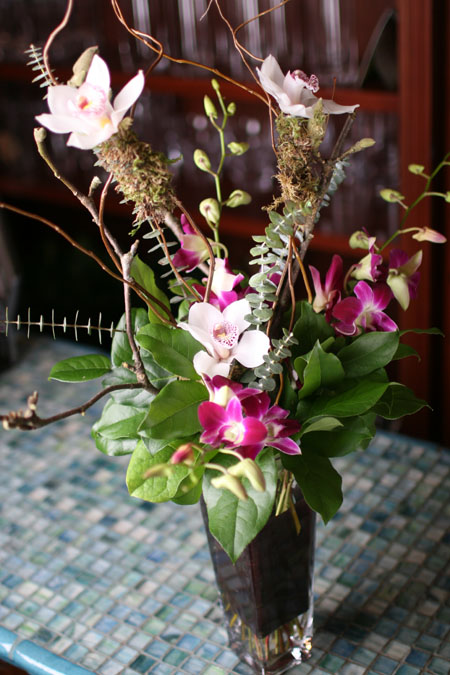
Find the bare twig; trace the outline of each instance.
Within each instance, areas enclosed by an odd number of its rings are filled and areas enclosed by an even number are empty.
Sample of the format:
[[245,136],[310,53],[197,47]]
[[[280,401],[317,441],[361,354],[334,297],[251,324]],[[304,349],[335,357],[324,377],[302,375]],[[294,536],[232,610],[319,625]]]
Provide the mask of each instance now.
[[[11,429],[32,430],[40,428],[69,417],[78,414],[82,414],[104,396],[109,394],[115,391],[127,389],[143,389],[142,385],[138,383],[116,384],[105,388],[81,405],[46,418],[39,417],[36,412],[38,397],[38,393],[34,392],[27,400],[27,409],[24,411],[12,411],[4,415],[0,415],[0,420],[6,430]],[[151,391],[157,394],[157,390],[152,388]]]
[[56,36],[60,32],[64,29],[68,22],[72,11],[73,5],[73,0],[68,0],[67,3],[65,15],[59,25],[52,31],[47,40],[43,50],[43,58],[46,70],[54,85],[57,83],[51,71],[48,57],[48,53],[52,43]]

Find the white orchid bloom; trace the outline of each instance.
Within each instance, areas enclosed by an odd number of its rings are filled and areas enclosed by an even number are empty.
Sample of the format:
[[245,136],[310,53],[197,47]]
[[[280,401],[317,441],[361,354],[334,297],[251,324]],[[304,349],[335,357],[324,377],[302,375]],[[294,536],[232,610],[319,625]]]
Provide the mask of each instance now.
[[231,362],[235,359],[244,366],[248,368],[254,368],[262,364],[264,355],[268,353],[270,346],[270,341],[266,334],[258,330],[245,331],[251,325],[244,317],[250,313],[250,306],[247,300],[241,299],[230,304],[222,312],[209,303],[194,303],[190,308],[188,322],[182,322],[178,325],[189,333],[205,347],[207,351],[201,351],[195,354],[193,361],[194,368],[199,374],[211,377],[218,375],[227,376],[230,370]]
[[[319,88],[319,80],[314,74],[309,77],[301,70],[289,71],[285,76],[274,56],[269,55],[264,61],[260,69],[256,68],[263,89],[275,98],[280,107],[281,111],[290,116],[312,118],[314,114],[314,109],[320,99],[313,95]],[[352,113],[359,105],[347,106],[342,106],[331,100],[322,100],[323,111],[328,114]]]
[[56,133],[71,133],[66,145],[84,149],[91,149],[105,141],[118,131],[118,127],[126,112],[135,102],[143,90],[145,79],[142,71],[129,81],[115,98],[113,104],[109,101],[110,81],[110,74],[107,64],[98,55],[94,55],[84,83],[78,88],[67,85],[56,85],[48,88],[48,103],[50,112],[35,117],[43,126]]

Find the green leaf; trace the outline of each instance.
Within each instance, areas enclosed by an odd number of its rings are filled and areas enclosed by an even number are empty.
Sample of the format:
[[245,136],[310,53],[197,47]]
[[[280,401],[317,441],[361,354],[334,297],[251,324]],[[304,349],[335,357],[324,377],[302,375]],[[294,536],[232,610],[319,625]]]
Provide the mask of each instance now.
[[355,339],[348,345],[339,351],[338,356],[344,368],[347,377],[361,377],[387,365],[391,362],[398,348],[399,342],[399,336],[397,332],[377,332],[375,331],[363,334]]
[[180,505],[191,505],[198,502],[202,494],[202,480],[204,472],[204,466],[193,469],[180,484],[176,495],[172,499],[173,502]]
[[98,378],[103,376],[111,370],[111,362],[107,356],[99,354],[92,354],[73,357],[62,360],[53,366],[49,375],[49,379],[67,382],[81,382]]
[[323,393],[310,401],[306,400],[299,401],[297,416],[303,422],[312,417],[324,416],[339,417],[350,417],[363,414],[370,410],[381,397],[389,385],[388,380],[380,381],[378,373],[372,377],[366,377],[362,380],[354,379],[346,379],[337,386],[334,391]]
[[375,413],[369,413],[356,417],[344,418],[342,421],[342,426],[330,432],[323,430],[315,430],[302,437],[301,448],[307,452],[314,452],[327,457],[336,457],[345,455],[358,450],[366,448],[374,436],[376,431],[374,422],[376,417]]
[[[218,475],[218,472],[208,469],[205,473],[203,484],[203,493],[208,513],[209,529],[233,562],[237,560],[245,548],[263,528],[272,512],[275,499],[277,472],[274,455],[270,449],[262,452],[257,456],[256,461],[265,476],[266,488],[264,492],[256,492],[245,479],[243,481],[249,497],[247,501],[240,500],[228,490],[214,488],[209,481]],[[235,463],[235,459],[229,456],[219,455],[213,461],[225,467]]]
[[329,459],[316,453],[302,451],[302,455],[293,456],[283,455],[282,459],[283,465],[293,473],[306,501],[312,509],[320,514],[325,524],[336,514],[342,503],[342,478],[332,465]]
[[321,342],[334,335],[334,331],[323,315],[315,312],[310,304],[303,300],[300,304],[300,317],[296,322],[293,329],[294,337],[298,340],[298,345],[293,346],[292,351],[294,356],[304,355],[312,349],[317,340]]
[[139,331],[136,339],[139,344],[151,353],[157,363],[169,372],[187,379],[199,380],[199,375],[195,370],[192,363],[194,355],[203,349],[202,345],[198,342],[186,331],[180,328],[174,329],[163,325],[153,324],[148,324]]
[[343,423],[337,419],[333,417],[320,417],[318,418],[307,421],[309,422],[302,426],[300,437],[301,437],[305,434],[319,431],[328,432],[336,429],[343,426]]
[[444,333],[439,329],[436,327],[430,327],[432,328],[416,329],[407,329],[400,331],[400,336],[404,335],[408,333],[422,334],[437,335],[444,337],[445,337]]
[[321,387],[330,387],[334,385],[345,377],[345,373],[339,358],[333,354],[326,353],[318,341],[317,341],[310,353],[306,356],[298,357],[294,362],[294,366],[303,382],[303,386],[299,393],[299,399],[305,398]]
[[420,362],[420,356],[416,350],[411,346],[407,344],[403,343],[399,343],[398,348],[392,360],[399,360],[411,356],[415,356]]
[[374,412],[387,419],[398,419],[406,415],[414,414],[424,407],[430,408],[426,401],[417,398],[411,389],[399,383],[391,383],[388,389],[374,407]]
[[121,456],[132,453],[135,449],[138,442],[136,438],[129,438],[109,439],[99,433],[93,428],[91,434],[95,442],[97,449],[109,456]]
[[[117,332],[114,333],[111,349],[111,358],[114,366],[119,367],[126,363],[133,365],[133,356],[126,332],[126,319],[124,314],[119,321],[116,328]],[[149,319],[146,311],[142,308],[134,308],[131,310],[132,330],[135,335],[144,325],[148,324]]]
[[[161,307],[156,306],[157,311],[166,319],[171,316],[170,305],[167,296],[160,290],[155,281],[155,276],[153,270],[147,265],[137,256],[135,256],[131,266],[131,275],[136,282],[146,290],[154,297],[158,299],[169,311],[167,314]],[[163,323],[149,307],[148,314],[148,320],[152,323]]]
[[113,440],[124,438],[137,438],[140,425],[147,415],[147,408],[143,409],[128,405],[123,405],[116,403],[112,400],[109,400],[104,407],[101,417],[93,426],[93,431],[101,435],[105,438]]
[[208,399],[208,394],[204,384],[184,380],[171,382],[162,389],[153,400],[149,408],[148,414],[139,431],[150,438],[164,438],[170,440],[191,435],[201,430],[197,412],[199,404]]
[[169,476],[154,476],[147,478],[144,477],[145,472],[156,464],[161,464],[168,463],[173,453],[180,444],[176,442],[168,445],[154,455],[149,454],[142,440],[138,444],[131,457],[126,476],[126,482],[130,495],[144,500],[157,503],[167,501],[174,497],[178,490],[179,485],[185,478],[190,469],[182,465],[176,465],[172,466]]

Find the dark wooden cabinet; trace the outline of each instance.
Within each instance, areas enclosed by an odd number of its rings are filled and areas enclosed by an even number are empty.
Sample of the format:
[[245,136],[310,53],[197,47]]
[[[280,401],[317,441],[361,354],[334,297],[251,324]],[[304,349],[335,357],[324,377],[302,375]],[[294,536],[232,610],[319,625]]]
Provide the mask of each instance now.
[[[396,33],[387,38],[396,41],[396,58],[384,80],[370,78],[360,87],[320,90],[324,98],[333,95],[342,104],[361,103],[354,134],[379,133],[377,150],[366,152],[365,160],[350,177],[350,188],[343,188],[340,210],[326,212],[311,246],[312,255],[323,263],[326,256],[347,251],[348,233],[363,226],[386,237],[399,215],[395,208],[373,200],[386,175],[410,202],[422,188],[420,180],[408,171],[408,163],[421,163],[428,169],[439,161],[450,147],[448,112],[450,108],[449,73],[450,54],[449,5],[446,0],[373,0],[369,3],[356,1],[354,21],[362,54],[373,39],[375,26],[386,11],[395,11]],[[17,54],[12,56],[5,47],[0,68],[0,78],[4,92],[4,129],[0,131],[0,143],[4,149],[0,170],[0,195],[4,200],[37,208],[40,213],[57,215],[84,233],[91,223],[81,212],[75,199],[58,184],[37,156],[31,139],[33,115],[43,110],[40,90],[30,84],[31,74]],[[171,143],[176,134],[188,137],[201,114],[203,93],[210,93],[210,78],[190,68],[186,72],[176,66],[159,69],[148,80],[142,115],[137,121],[145,137],[154,145]],[[398,379],[413,388],[419,396],[431,402],[434,412],[427,411],[402,421],[400,429],[408,433],[450,444],[450,411],[448,407],[447,376],[450,372],[450,356],[446,341],[436,336],[412,335],[409,341],[422,353],[419,364],[409,358],[397,364]],[[120,87],[143,60],[142,51],[130,42],[117,23],[107,0],[97,0],[90,9],[83,3],[75,3],[70,39],[64,45],[61,37],[55,44],[56,73],[65,81],[77,49],[99,40],[102,53],[114,69],[112,75],[114,89]],[[420,328],[434,325],[450,333],[449,249],[425,244],[420,294],[407,313],[398,316],[401,327],[412,326]],[[225,237],[236,253],[245,250],[251,236],[264,228],[264,217],[259,209],[265,197],[263,186],[252,205],[225,218]],[[241,137],[250,124],[267,125],[266,113],[250,94],[225,83],[223,89],[228,99],[235,100],[246,121],[236,131]],[[51,148],[67,172],[86,190],[90,166],[82,152],[66,153],[63,138],[50,139]],[[427,225],[443,231],[449,228],[449,207],[426,199],[411,215],[410,225]],[[181,191],[195,211],[201,178],[192,179],[193,168],[185,157],[184,166],[175,170]],[[295,45],[300,0],[291,0],[292,17],[288,26],[287,45]],[[109,216],[123,228],[123,211],[116,201],[109,206]],[[178,24],[172,24],[176,40],[169,46],[176,51],[182,45]],[[138,4],[144,10],[147,3],[121,2],[127,17]],[[263,165],[268,156],[267,150],[255,157],[255,164]],[[449,170],[441,178],[441,189],[449,189]],[[0,6],[8,22],[7,7],[14,1],[0,0]],[[417,250],[417,241],[402,241],[411,253]],[[62,15],[66,3],[55,0],[51,4]],[[22,36],[21,27],[12,23],[10,33]],[[167,0],[164,11],[179,5],[175,0]],[[223,5],[232,9],[239,3],[228,0]],[[298,67],[302,63],[283,63],[283,67]],[[55,11],[48,21],[57,20]]]

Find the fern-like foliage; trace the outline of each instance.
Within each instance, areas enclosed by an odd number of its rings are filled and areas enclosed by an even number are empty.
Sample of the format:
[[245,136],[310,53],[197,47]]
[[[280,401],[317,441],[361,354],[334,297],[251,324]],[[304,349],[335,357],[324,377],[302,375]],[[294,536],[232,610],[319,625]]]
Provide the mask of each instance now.
[[317,213],[316,221],[318,220],[320,213],[320,209],[325,206],[328,206],[330,203],[332,195],[336,192],[340,185],[344,180],[346,175],[345,170],[349,163],[347,159],[336,160],[336,162],[333,169],[333,173],[327,190],[324,196],[319,209]]
[[28,56],[30,60],[26,63],[33,71],[37,71],[38,73],[31,82],[40,82],[40,87],[46,87],[54,85],[52,79],[47,69],[43,59],[42,48],[31,44],[29,48],[25,52]]
[[256,235],[252,238],[258,245],[251,249],[250,253],[253,257],[249,265],[260,265],[260,271],[249,278],[249,286],[254,289],[254,293],[249,293],[246,297],[252,309],[252,314],[246,317],[249,322],[256,326],[266,323],[270,320],[273,314],[272,306],[276,299],[276,284],[271,280],[270,276],[283,273],[289,252],[289,237],[295,234],[297,238],[301,236],[301,225],[306,221],[303,212],[292,203],[287,203],[282,215],[274,211],[269,212],[270,223],[266,228],[264,235]]

